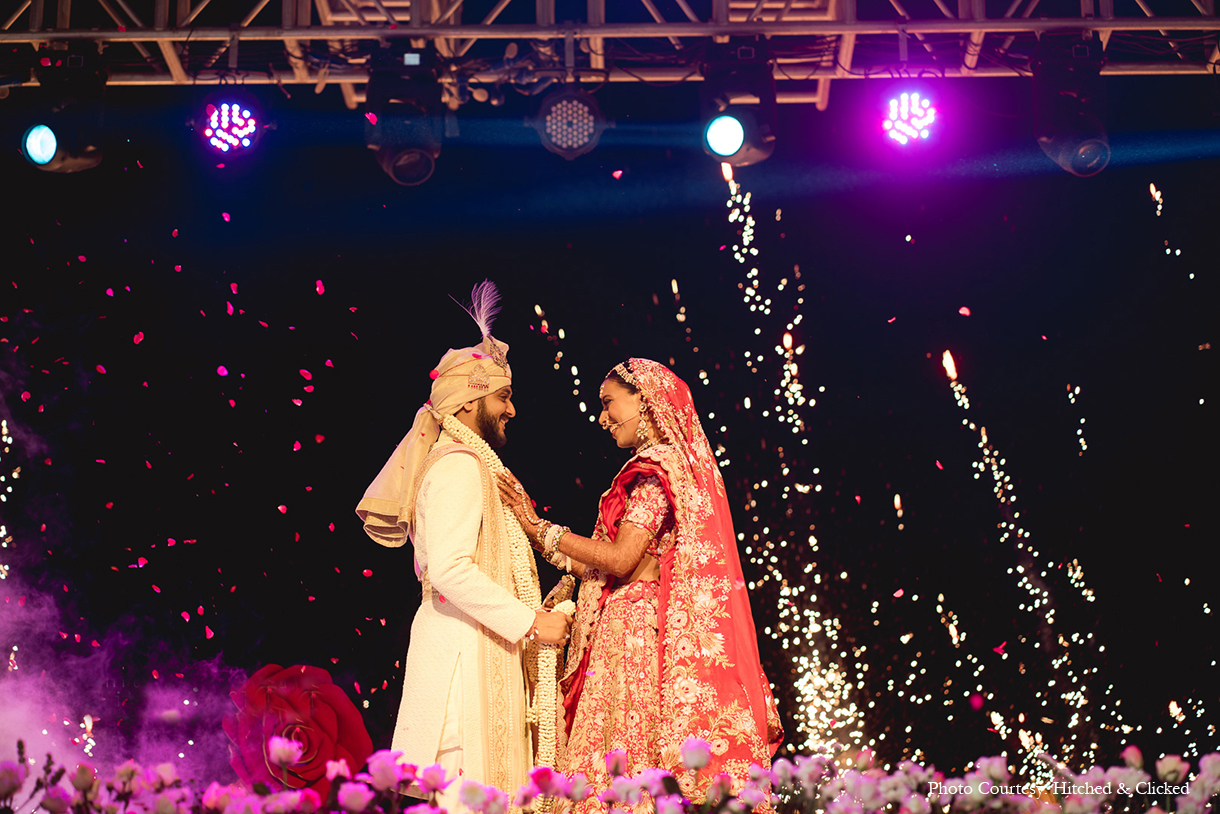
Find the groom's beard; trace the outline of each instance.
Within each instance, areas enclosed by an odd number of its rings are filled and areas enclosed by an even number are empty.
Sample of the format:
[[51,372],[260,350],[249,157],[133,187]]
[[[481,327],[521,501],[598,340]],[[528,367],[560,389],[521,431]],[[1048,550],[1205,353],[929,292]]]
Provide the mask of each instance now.
[[494,417],[486,410],[484,401],[480,400],[477,407],[476,420],[477,429],[484,440],[492,449],[500,449],[508,442],[499,417]]

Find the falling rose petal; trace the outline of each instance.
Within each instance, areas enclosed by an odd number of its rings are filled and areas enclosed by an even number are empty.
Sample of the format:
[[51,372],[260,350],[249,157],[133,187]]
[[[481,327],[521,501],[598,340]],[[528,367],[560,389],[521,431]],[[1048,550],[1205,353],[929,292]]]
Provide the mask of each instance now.
[[23,391],[21,394],[21,400],[24,402],[28,401],[31,397],[31,394],[27,391]]
[[1003,641],[999,646],[992,648],[995,653],[999,654],[1004,655],[1004,649],[1007,645],[1007,641]]
[[226,302],[227,311],[228,315],[234,315],[234,308],[231,302],[227,301]]
[[235,400],[233,399],[229,399],[228,401],[229,403],[231,408],[235,408]]
[[328,359],[325,362],[325,366],[333,368],[334,366],[332,360]]
[[854,495],[855,499],[858,505],[861,503],[861,496],[859,495]]
[[945,468],[942,464],[938,459],[935,463],[937,467],[939,470],[943,470]]
[[350,312],[354,313],[357,311],[357,307],[355,306],[353,306],[349,308]]
[[154,591],[155,592],[160,594],[161,590],[157,585],[153,584],[151,586]]
[[287,510],[287,506],[282,504],[277,507],[281,514],[286,514]]
[[963,316],[969,317],[971,314],[971,310],[968,306],[963,306],[958,309],[958,313]]
[[623,175],[623,170],[616,170],[612,172],[612,177],[616,180],[621,179]]
[[238,290],[238,284],[234,282],[230,284],[230,287],[233,294],[236,295]]
[[331,522],[328,527],[330,531],[334,532],[335,528],[335,523]]
[[1045,334],[1043,334],[1042,336],[1041,334],[1041,338],[1043,341],[1047,341],[1047,338]]
[[364,569],[362,573],[366,577],[371,577],[373,573],[371,569]]
[[96,367],[97,372],[102,374],[106,374],[106,370],[104,366],[100,364],[99,363]]
[[206,639],[210,639],[214,637],[215,634],[209,626],[205,626],[205,635]]
[[975,693],[970,696],[969,702],[972,709],[978,711],[982,709],[984,701],[982,695]]
[[191,617],[188,611],[184,611],[180,614],[184,619],[185,621],[189,622],[191,618]]
[[174,268],[175,272],[181,272],[182,268],[181,265],[175,265]]
[[304,379],[308,380],[312,380],[312,375],[309,370],[303,369],[299,369],[299,373]]
[[887,320],[887,323],[893,323],[895,320],[896,322],[896,317],[892,317]]
[[325,287],[322,280],[316,280],[315,287],[317,294],[320,295],[324,294],[325,290]]
[[144,332],[140,331],[135,334],[133,338],[134,344],[140,344],[143,340],[145,336]]
[[177,237],[179,233],[179,230],[175,228],[175,229],[172,230],[172,237]]
[[901,598],[904,594],[904,589],[900,588],[893,593],[894,598]]
[[315,434],[315,443],[321,444],[325,440],[325,436],[321,434]]
[[378,120],[377,114],[371,111],[368,111],[364,114],[367,121],[372,125],[376,125]]
[[301,406],[303,403],[301,399],[294,399],[296,398],[292,399],[292,403],[296,405],[297,406]]
[[230,222],[231,218],[229,213],[227,212],[223,212],[222,215],[224,221],[226,222]]
[[140,568],[144,567],[148,563],[147,559],[143,557],[139,557],[137,561],[137,567]]
[[111,288],[107,288],[105,292],[107,296],[113,297],[114,296],[113,289]]
[[216,371],[219,376],[224,377],[230,373],[224,365],[218,366]]
[[79,262],[83,263],[87,260],[86,256],[80,254],[77,258]]
[[204,610],[203,606],[198,606],[197,609],[197,614],[201,616],[204,614]]
[[302,447],[301,443],[298,441],[294,441],[293,447],[293,451],[299,451]]
[[310,393],[314,391],[314,386],[312,385],[307,385],[303,387],[303,389],[306,393]]

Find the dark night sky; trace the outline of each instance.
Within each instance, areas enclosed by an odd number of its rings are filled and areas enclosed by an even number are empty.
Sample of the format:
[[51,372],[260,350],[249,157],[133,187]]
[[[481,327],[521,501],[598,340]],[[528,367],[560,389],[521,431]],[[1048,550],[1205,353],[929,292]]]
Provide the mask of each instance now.
[[[1044,158],[1030,135],[1027,80],[924,81],[943,113],[935,143],[900,153],[874,127],[891,81],[835,82],[829,111],[781,106],[779,149],[769,161],[736,174],[753,199],[764,292],[801,266],[801,379],[818,406],[803,409],[808,446],[788,448],[793,481],[824,486],[785,505],[774,490],[757,492],[759,524],[741,508],[751,483],[778,476],[776,445],[792,437],[759,412],[780,378],[776,345],[795,301],[789,288],[769,318],[748,312],[737,291],[746,271],[719,248],[734,241],[718,167],[700,151],[693,89],[608,86],[598,99],[617,124],[597,151],[570,163],[543,151],[520,122],[528,102],[515,99],[493,119],[477,104],[462,111],[461,137],[446,143],[433,179],[415,190],[392,185],[363,147],[361,113],[344,110],[336,92],[258,90],[279,124],[250,163],[217,170],[181,124],[193,91],[110,88],[106,163],[77,177],[37,173],[8,149],[0,169],[10,205],[0,227],[3,405],[26,465],[4,516],[16,540],[13,578],[58,598],[60,629],[85,639],[20,640],[31,668],[87,656],[89,639],[100,639],[122,681],[101,704],[122,701],[130,728],[152,669],[168,674],[210,659],[250,672],[269,662],[323,665],[360,702],[377,745],[388,742],[409,621],[419,600],[406,551],[379,550],[362,533],[351,510],[427,395],[428,373],[445,348],[474,342],[474,326],[450,300],[490,276],[506,296],[495,334],[511,344],[518,412],[503,457],[555,519],[586,530],[620,457],[575,405],[595,399],[600,373],[630,354],[673,362],[733,463],[724,470],[739,530],[817,528],[819,573],[852,575],[823,586],[820,602],[843,622],[844,642],[869,645],[869,734],[915,725],[914,745],[946,767],[1003,748],[983,712],[1021,710],[1043,674],[997,665],[987,684],[1000,700],[947,724],[939,701],[916,708],[884,692],[884,674],[907,658],[897,636],[919,631],[930,682],[959,657],[929,605],[936,592],[950,594],[978,656],[1035,631],[1017,610],[1012,548],[997,541],[1001,516],[986,484],[971,478],[977,436],[963,429],[939,360],[951,348],[978,420],[1007,459],[1033,540],[1056,561],[1079,559],[1098,601],[1086,605],[1064,579],[1050,582],[1063,630],[1091,631],[1108,649],[1089,655],[1137,724],[1167,728],[1169,700],[1202,699],[1215,726],[1217,579],[1205,556],[1215,545],[1215,364],[1212,350],[1220,230],[1214,228],[1220,151],[1213,79],[1125,79],[1109,81],[1113,165],[1095,179],[1069,177]],[[566,333],[561,371],[552,370],[555,342],[540,335],[535,303]],[[785,655],[764,636],[764,654],[783,701],[791,676]],[[775,624],[775,589],[754,595],[758,627]],[[1151,751],[1182,751],[1193,737],[1138,735]],[[19,125],[17,92],[0,107],[8,131]],[[678,280],[688,321],[676,322],[670,279]],[[894,529],[893,493],[902,493],[906,530]],[[1156,218],[1149,182],[1164,190],[1165,214]],[[765,355],[757,375],[743,363],[745,350]],[[780,563],[795,580],[809,555]],[[1115,759],[1117,739],[1102,737],[1104,758]],[[571,364],[580,367],[580,397],[572,395]],[[1083,388],[1074,406],[1064,396],[1068,383]],[[1081,416],[1089,449],[1077,456]]]

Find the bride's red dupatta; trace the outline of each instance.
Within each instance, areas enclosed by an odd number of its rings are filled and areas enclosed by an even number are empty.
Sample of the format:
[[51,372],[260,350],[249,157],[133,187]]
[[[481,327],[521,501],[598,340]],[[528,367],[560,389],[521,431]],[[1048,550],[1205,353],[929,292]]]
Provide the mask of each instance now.
[[[675,513],[678,541],[662,555],[658,611],[662,728],[658,735],[662,768],[674,774],[691,800],[702,800],[712,779],[722,771],[732,778],[734,792],[746,782],[751,762],[767,767],[783,736],[771,689],[760,663],[757,640],[723,481],[685,383],[661,364],[643,359],[630,359],[629,371],[662,435],[662,443],[647,448],[627,462],[601,500],[593,538],[611,545],[625,509],[628,489],[640,475],[656,475],[663,485]],[[593,570],[582,583],[565,676],[565,722],[570,730],[588,666],[592,626],[614,587],[614,578]],[[692,735],[711,744],[711,763],[694,778],[681,765],[681,745]]]

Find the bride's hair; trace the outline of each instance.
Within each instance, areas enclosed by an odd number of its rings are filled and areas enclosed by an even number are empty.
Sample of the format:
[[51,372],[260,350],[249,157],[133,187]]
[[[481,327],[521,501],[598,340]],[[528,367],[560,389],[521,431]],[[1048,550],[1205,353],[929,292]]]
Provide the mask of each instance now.
[[633,395],[639,394],[639,390],[637,386],[625,380],[617,371],[612,369],[605,377],[605,381],[613,381],[625,388],[630,393]]

